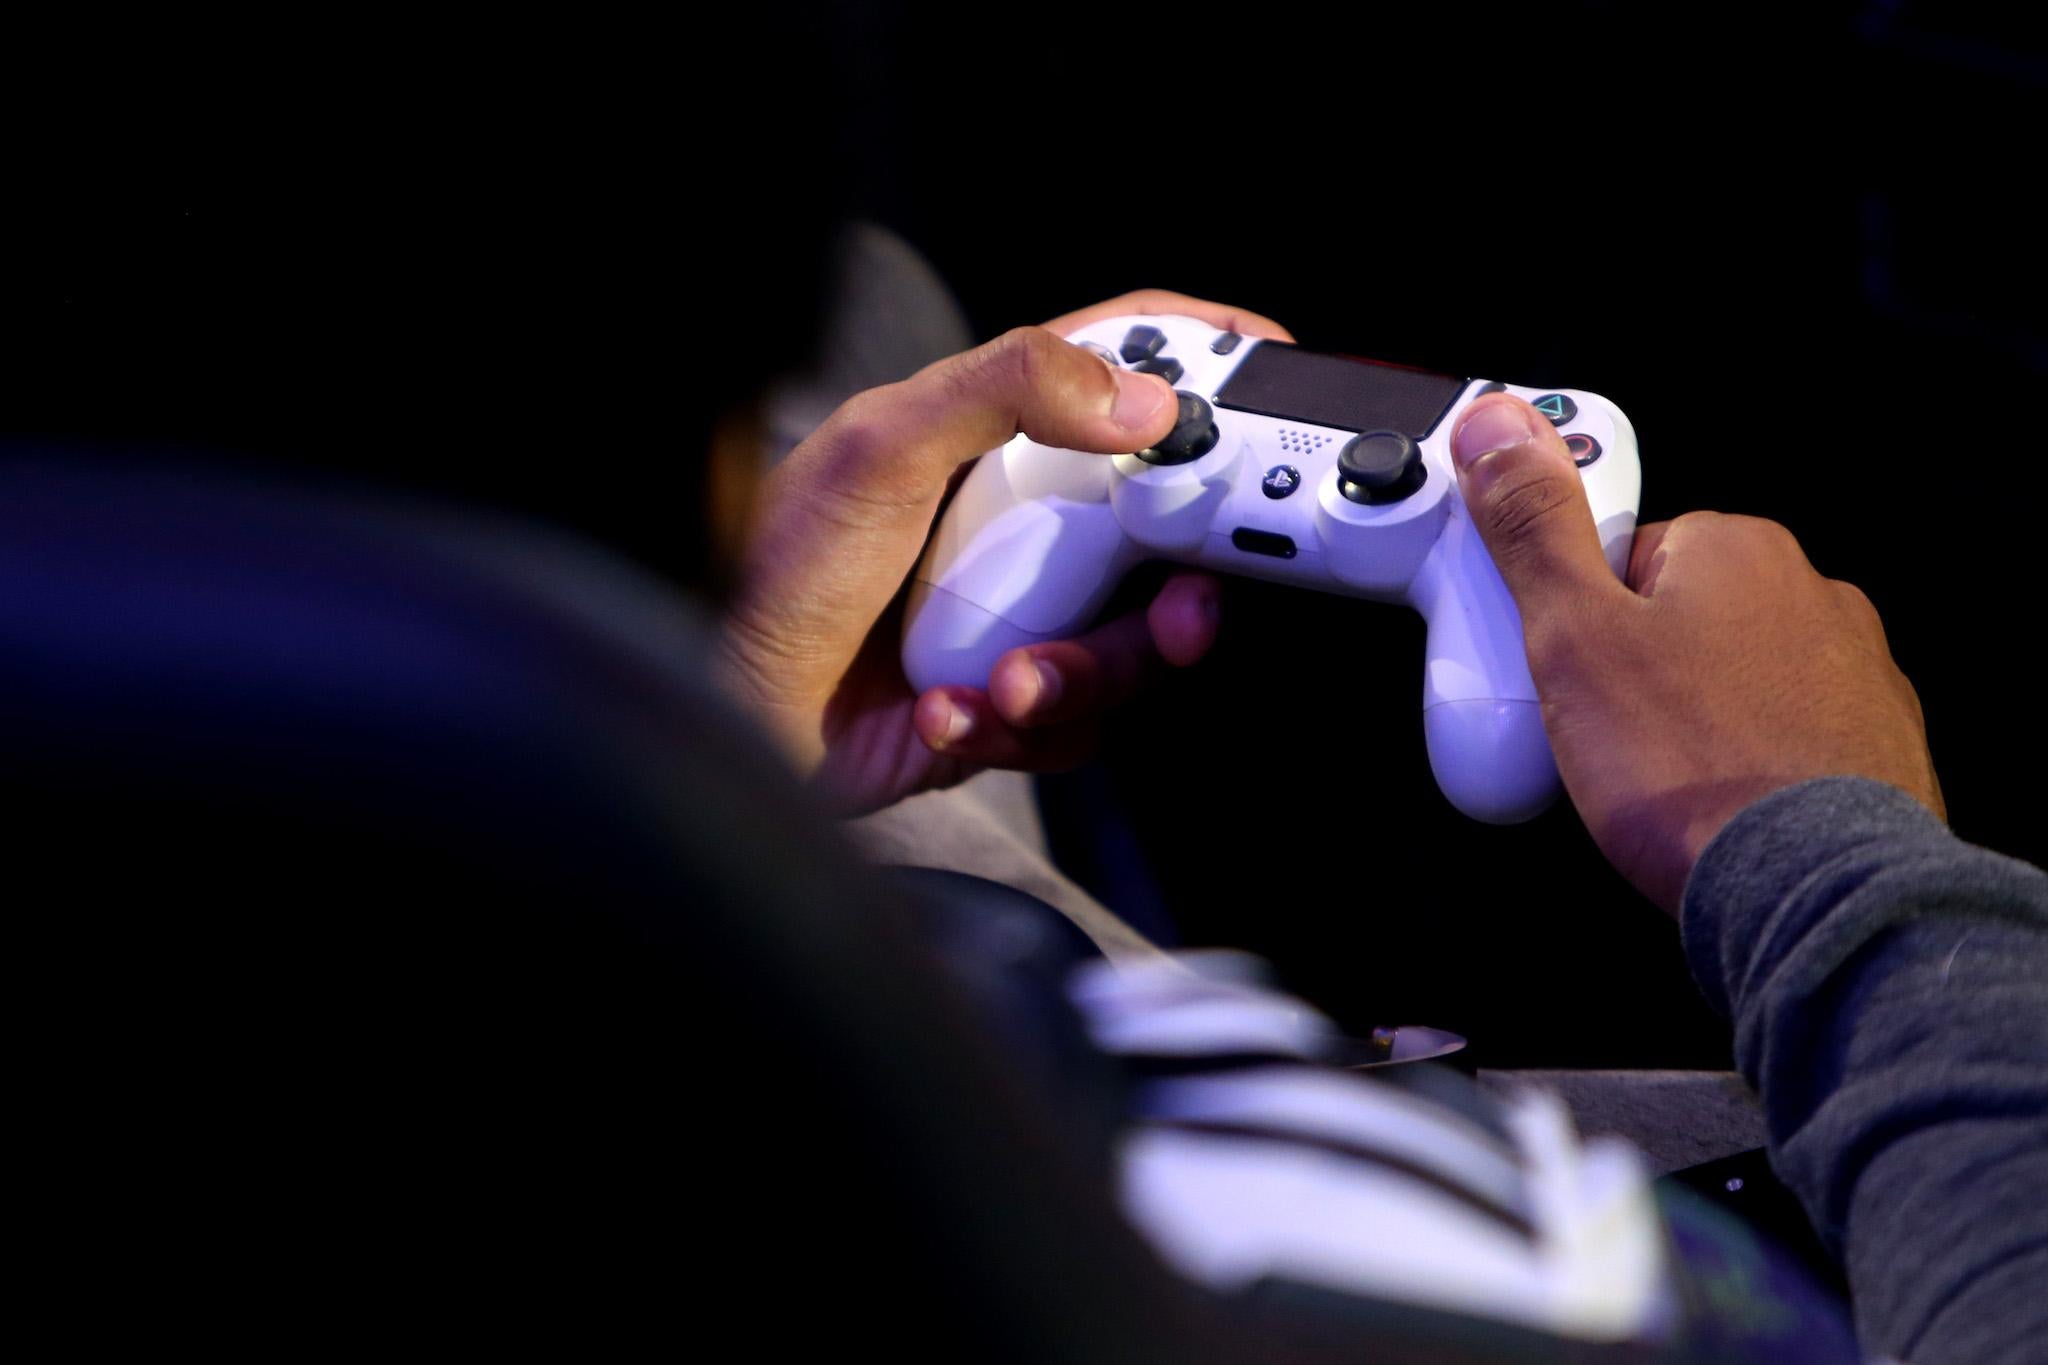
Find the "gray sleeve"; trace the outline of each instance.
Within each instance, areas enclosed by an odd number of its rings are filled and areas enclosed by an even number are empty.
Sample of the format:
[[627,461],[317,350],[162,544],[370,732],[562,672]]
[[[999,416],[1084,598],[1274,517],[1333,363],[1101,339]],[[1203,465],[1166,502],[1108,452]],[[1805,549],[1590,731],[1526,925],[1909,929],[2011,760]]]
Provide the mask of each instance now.
[[1787,788],[1749,806],[1711,841],[1684,893],[1680,924],[1693,973],[1711,1001],[1733,1020],[1736,1062],[1764,1101],[1773,1164],[1847,1270],[1864,1347],[1922,1364],[2048,1360],[2048,875],[2029,865],[1964,843],[1907,794],[1875,781],[1832,777]]

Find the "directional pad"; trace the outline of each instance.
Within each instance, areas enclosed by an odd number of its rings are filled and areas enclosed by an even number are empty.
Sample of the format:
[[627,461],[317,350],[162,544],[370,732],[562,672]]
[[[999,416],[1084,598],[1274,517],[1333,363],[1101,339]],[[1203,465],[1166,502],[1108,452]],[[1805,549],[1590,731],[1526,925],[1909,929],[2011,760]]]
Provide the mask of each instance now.
[[1161,377],[1170,385],[1177,385],[1184,374],[1184,368],[1177,360],[1161,355],[1146,360],[1133,366],[1136,371]]
[[1139,325],[1131,328],[1124,338],[1120,349],[1122,357],[1126,362],[1135,363],[1148,360],[1160,352],[1166,341],[1165,335],[1160,329],[1147,325]]

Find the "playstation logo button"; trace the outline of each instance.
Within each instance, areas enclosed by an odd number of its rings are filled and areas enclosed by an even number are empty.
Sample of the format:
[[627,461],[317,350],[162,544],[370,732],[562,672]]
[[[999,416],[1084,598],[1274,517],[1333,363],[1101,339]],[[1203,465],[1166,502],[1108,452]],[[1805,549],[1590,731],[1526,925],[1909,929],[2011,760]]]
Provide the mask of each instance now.
[[1264,493],[1268,498],[1275,499],[1285,498],[1297,489],[1301,481],[1299,471],[1293,466],[1283,464],[1275,466],[1264,474],[1261,486]]

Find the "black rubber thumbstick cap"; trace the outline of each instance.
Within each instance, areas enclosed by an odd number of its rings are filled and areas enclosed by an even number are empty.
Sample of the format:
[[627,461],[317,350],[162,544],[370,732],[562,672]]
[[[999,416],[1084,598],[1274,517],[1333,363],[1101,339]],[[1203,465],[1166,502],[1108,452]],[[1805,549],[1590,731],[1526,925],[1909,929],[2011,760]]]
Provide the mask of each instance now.
[[1210,405],[1196,394],[1177,390],[1178,414],[1174,429],[1155,446],[1136,452],[1138,458],[1154,465],[1170,466],[1191,462],[1212,450],[1220,439]]
[[1341,449],[1338,459],[1339,491],[1353,502],[1370,505],[1391,503],[1404,499],[1422,487],[1427,473],[1417,444],[1408,434],[1392,431],[1374,431],[1356,436]]

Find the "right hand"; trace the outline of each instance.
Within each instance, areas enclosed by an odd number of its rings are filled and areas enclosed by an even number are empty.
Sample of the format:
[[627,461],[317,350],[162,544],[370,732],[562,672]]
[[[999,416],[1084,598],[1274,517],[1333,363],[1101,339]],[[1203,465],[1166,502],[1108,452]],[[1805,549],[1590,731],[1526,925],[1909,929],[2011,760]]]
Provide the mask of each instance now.
[[1581,480],[1558,431],[1523,400],[1505,393],[1483,397],[1464,412],[1451,438],[1462,494],[1522,615],[1529,665],[1564,786],[1602,852],[1637,888],[1675,915],[1691,868],[1709,841],[1741,808],[1779,788],[1826,775],[1860,776],[1894,784],[1945,818],[1917,694],[1892,660],[1879,616],[1861,590],[1818,574],[1790,533],[1773,521],[1698,512],[1638,529],[1625,585],[1616,580],[1603,555]]

